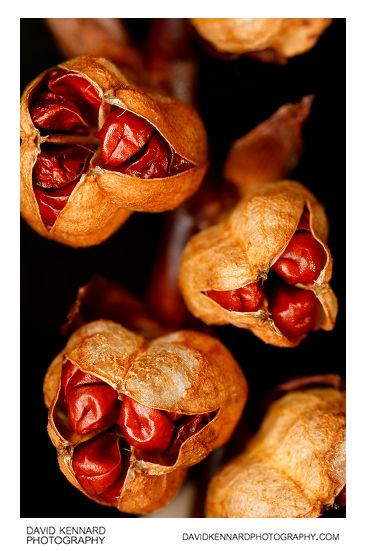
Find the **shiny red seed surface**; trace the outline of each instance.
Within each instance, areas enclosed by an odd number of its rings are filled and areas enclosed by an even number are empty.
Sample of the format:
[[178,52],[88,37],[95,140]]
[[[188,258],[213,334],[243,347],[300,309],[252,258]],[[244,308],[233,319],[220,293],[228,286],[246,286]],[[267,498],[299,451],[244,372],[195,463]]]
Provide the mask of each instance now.
[[319,276],[326,262],[326,256],[323,246],[309,233],[296,233],[290,241],[285,251],[272,267],[272,270],[276,273],[287,283],[291,285],[302,284],[312,284]]
[[229,291],[220,291],[210,290],[206,292],[207,296],[219,304],[224,308],[230,311],[245,312],[255,312],[261,308],[265,296],[262,284],[257,282],[253,282],[241,288]]
[[145,406],[125,395],[123,401],[120,416],[118,422],[128,443],[140,449],[155,451],[165,451],[168,447],[173,435],[175,428],[174,424],[162,411]]
[[98,495],[110,488],[117,479],[120,473],[122,466],[122,460],[119,445],[119,437],[111,433],[105,433],[93,439],[76,447],[73,459],[73,468],[77,479],[86,492],[92,495]]
[[96,135],[100,139],[101,145],[101,158],[103,163],[106,168],[114,168],[119,166],[135,154],[146,144],[154,130],[153,126],[143,118],[138,116],[131,112],[116,108],[110,113],[101,129]]
[[309,333],[316,326],[320,311],[320,303],[312,291],[301,289],[283,284],[284,285],[274,285],[270,292],[268,297],[271,316],[275,324],[284,335],[291,340],[299,338]]

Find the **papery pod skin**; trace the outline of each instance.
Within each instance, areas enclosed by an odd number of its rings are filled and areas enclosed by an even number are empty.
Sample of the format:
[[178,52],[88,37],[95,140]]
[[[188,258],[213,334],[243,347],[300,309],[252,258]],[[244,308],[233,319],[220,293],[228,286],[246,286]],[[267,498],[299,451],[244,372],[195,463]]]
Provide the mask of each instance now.
[[[72,361],[81,371],[95,375],[115,389],[122,399],[122,393],[149,407],[182,414],[217,413],[204,427],[182,444],[175,462],[163,454],[144,452],[131,446],[131,457],[129,470],[126,479],[138,487],[155,487],[156,481],[154,477],[161,478],[159,488],[165,488],[170,497],[181,483],[186,468],[202,460],[215,448],[223,444],[229,439],[242,412],[248,393],[246,380],[239,367],[229,352],[217,339],[194,331],[180,331],[148,341],[114,322],[101,320],[84,325],[72,335],[65,348],[50,365],[44,381],[45,402],[49,410],[48,432],[53,443],[58,450],[60,466],[67,478],[80,489],[72,470],[71,462],[73,445],[90,438],[65,431],[62,435],[58,429],[61,417],[58,406],[58,397],[60,392],[62,363],[65,358]],[[127,512],[127,496],[134,493],[133,489],[124,487],[120,499],[120,505]],[[130,500],[138,500],[136,496]]]
[[[161,475],[150,475],[134,468],[134,466],[130,465],[126,477],[121,494],[119,498],[117,507],[119,511],[126,513],[138,515],[151,513],[165,506],[174,496],[179,490],[187,475],[187,469],[183,469],[179,468],[171,472]],[[58,453],[58,461],[61,471],[72,484],[89,498],[102,505],[112,506],[111,503],[98,498],[98,496],[92,496],[85,491],[78,481],[74,473],[72,466],[72,452],[68,450],[64,453]]]
[[76,300],[71,306],[67,315],[67,321],[61,326],[61,331],[64,336],[68,337],[77,329],[89,322],[97,320],[101,318],[110,320],[119,323],[133,331],[135,331],[147,338],[154,338],[162,335],[165,331],[163,327],[151,314],[147,309],[145,304],[132,295],[121,285],[98,275],[94,275],[89,282],[79,288],[77,292]]
[[98,129],[102,127],[112,105],[131,111],[148,120],[168,142],[174,151],[192,163],[194,167],[172,176],[145,180],[97,166],[99,145],[89,162],[89,167],[80,179],[53,226],[48,231],[41,217],[32,184],[32,171],[43,143],[98,145],[98,140],[93,136],[86,136],[53,134],[49,136],[42,135],[32,122],[29,111],[29,102],[33,91],[51,69],[47,70],[31,82],[24,91],[21,101],[21,202],[21,212],[26,221],[39,233],[45,237],[76,247],[98,244],[106,239],[120,227],[134,211],[157,212],[173,209],[197,190],[208,167],[207,137],[202,122],[193,108],[177,100],[135,86],[111,63],[105,59],[82,56],[62,63],[57,66],[83,75],[97,90],[102,102],[99,111]]
[[139,211],[156,212],[173,209],[197,190],[207,169],[207,142],[204,128],[195,110],[183,102],[155,93],[148,93],[144,91],[127,87],[120,87],[116,92],[114,97],[108,98],[109,103],[134,112],[147,120],[157,128],[160,133],[178,154],[194,164],[194,168],[169,177],[152,179],[148,181],[97,167],[98,182],[104,191],[111,194],[112,200],[118,205]]
[[335,388],[317,388],[289,392],[271,404],[258,432],[249,442],[244,452],[232,460],[215,474],[209,486],[206,502],[206,517],[243,518],[294,518],[319,517],[325,509],[334,505],[337,496],[345,485],[345,393]]
[[179,490],[187,475],[187,469],[178,468],[166,474],[160,475],[150,475],[135,469],[132,469],[128,472],[125,485],[119,501],[118,508],[124,512],[134,514],[147,514],[163,507],[170,501]]
[[285,62],[287,58],[304,53],[312,48],[316,43],[319,37],[331,23],[331,18],[257,18],[193,18],[191,21],[198,33],[218,51],[231,54],[245,54],[255,52],[262,52],[266,50],[274,50],[276,55],[272,61]]
[[294,181],[284,180],[263,185],[258,192],[246,195],[227,216],[223,221],[200,232],[191,238],[186,247],[182,256],[179,283],[185,302],[192,313],[206,323],[221,325],[230,323],[238,327],[249,329],[266,343],[284,347],[296,346],[304,336],[295,340],[290,340],[275,327],[266,304],[256,312],[237,312],[227,310],[203,293],[208,290],[222,291],[236,289],[258,280],[265,279],[271,267],[281,255],[295,232],[305,206],[310,214],[310,230],[316,240],[321,243],[326,254],[326,263],[317,280],[311,285],[300,285],[304,288],[312,290],[322,305],[322,313],[314,329],[332,330],[337,312],[337,300],[328,283],[332,272],[332,259],[326,242],[328,235],[328,221],[323,207],[305,187]]
[[56,40],[57,45],[60,51],[66,59],[84,55],[101,57],[106,58],[111,61],[117,66],[135,73],[139,73],[143,71],[143,62],[142,55],[138,49],[134,47],[130,39],[127,29],[122,20],[114,18],[49,18],[44,21]]
[[264,184],[288,178],[296,167],[300,159],[304,148],[303,137],[303,125],[309,116],[314,96],[309,95],[303,97],[299,102],[294,104],[290,103],[283,105],[268,118],[231,144],[225,163],[223,173],[225,181],[229,182],[235,186],[241,196],[258,191]]

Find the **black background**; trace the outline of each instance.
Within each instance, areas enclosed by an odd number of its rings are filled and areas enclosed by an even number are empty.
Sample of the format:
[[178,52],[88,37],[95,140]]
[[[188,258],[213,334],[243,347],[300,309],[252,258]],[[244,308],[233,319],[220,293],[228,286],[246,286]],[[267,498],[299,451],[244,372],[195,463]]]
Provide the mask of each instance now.
[[[326,208],[331,228],[329,245],[334,261],[332,286],[339,300],[339,312],[335,328],[332,332],[319,331],[312,334],[295,349],[282,349],[267,345],[247,331],[230,326],[217,328],[216,334],[230,349],[243,369],[250,386],[250,398],[245,412],[249,419],[254,413],[261,398],[278,383],[298,374],[336,372],[345,375],[345,19],[335,20],[311,51],[290,60],[286,66],[265,65],[253,60],[242,58],[232,61],[216,59],[199,50],[199,109],[208,133],[213,167],[220,173],[230,144],[266,118],[284,103],[298,101],[306,94],[315,93],[312,112],[304,128],[305,149],[301,162],[291,177],[306,185]],[[47,411],[43,403],[42,382],[48,365],[65,344],[59,329],[80,285],[84,284],[96,273],[120,282],[136,296],[143,298],[162,233],[164,214],[135,213],[119,231],[103,244],[85,249],[74,249],[40,237],[21,220],[21,490],[21,517],[117,517],[122,515],[115,509],[101,506],[88,499],[68,483],[58,468],[55,450],[47,434]],[[40,19],[21,19],[21,92],[31,79],[62,60],[55,43]],[[136,40],[142,41],[148,29],[148,19],[127,20]],[[340,509],[326,516],[343,516],[344,510]],[[198,472],[194,467],[192,477]]]

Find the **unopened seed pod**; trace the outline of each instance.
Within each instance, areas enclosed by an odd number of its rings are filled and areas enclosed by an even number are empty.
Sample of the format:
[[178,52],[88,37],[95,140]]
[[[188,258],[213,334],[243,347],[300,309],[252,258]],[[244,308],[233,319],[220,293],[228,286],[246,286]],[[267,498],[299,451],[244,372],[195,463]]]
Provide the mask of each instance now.
[[191,20],[198,33],[217,51],[228,54],[254,54],[263,62],[277,62],[284,63],[290,57],[301,54],[311,49],[316,43],[319,37],[331,23],[331,19],[327,18],[210,18],[201,19],[195,18]]
[[262,518],[280,517],[287,518],[319,517],[326,508],[334,506],[338,496],[345,495],[345,393],[336,388],[317,387],[290,391],[271,404],[256,435],[251,439],[243,452],[218,471],[210,482],[206,502],[206,517]]

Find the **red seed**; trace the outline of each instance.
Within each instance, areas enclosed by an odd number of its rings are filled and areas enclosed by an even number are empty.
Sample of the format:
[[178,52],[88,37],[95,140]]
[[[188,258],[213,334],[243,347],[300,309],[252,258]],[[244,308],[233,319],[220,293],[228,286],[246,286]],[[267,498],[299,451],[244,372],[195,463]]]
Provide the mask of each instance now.
[[314,293],[310,291],[282,284],[273,286],[269,294],[269,309],[272,319],[279,330],[290,340],[299,338],[309,333],[316,326],[320,311],[320,304]]
[[174,423],[160,410],[148,407],[141,404],[129,397],[125,395],[122,405],[121,412],[118,423],[121,427],[127,442],[140,449],[158,451],[165,451],[168,447],[175,429]]
[[116,423],[120,412],[121,403],[115,390],[107,384],[94,384],[90,385],[80,386],[70,391],[66,396],[65,403],[70,424],[74,432],[78,434],[87,434],[95,430],[99,430],[106,429]]
[[285,251],[272,267],[273,271],[277,273],[285,282],[291,285],[302,284],[312,284],[319,276],[325,264],[326,258],[325,252],[323,246],[309,233],[296,233],[290,241]]
[[119,436],[111,433],[105,433],[91,440],[76,447],[73,459],[73,468],[77,479],[86,492],[92,495],[97,495],[107,490],[117,479],[120,473],[122,465],[122,460],[119,445]]
[[154,130],[153,126],[143,118],[138,116],[131,112],[116,108],[110,113],[101,129],[96,135],[101,140],[101,156],[104,167],[111,168],[117,167],[135,154],[146,144]]
[[119,170],[124,173],[135,177],[147,179],[166,177],[169,165],[171,153],[170,149],[164,139],[157,134],[153,134],[146,146],[138,157],[132,161],[127,161]]
[[265,296],[262,284],[257,282],[253,282],[241,288],[229,291],[220,291],[210,290],[206,292],[207,296],[219,304],[224,308],[230,311],[245,312],[253,312],[258,311],[261,307]]

